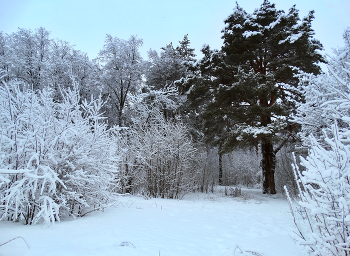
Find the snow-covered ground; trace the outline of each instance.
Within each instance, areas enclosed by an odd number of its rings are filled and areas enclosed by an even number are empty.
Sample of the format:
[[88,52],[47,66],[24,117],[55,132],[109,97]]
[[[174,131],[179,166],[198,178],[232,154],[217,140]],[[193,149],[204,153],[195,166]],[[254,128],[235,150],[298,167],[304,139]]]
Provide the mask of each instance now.
[[117,256],[185,256],[190,255],[207,256],[246,256],[250,255],[277,256],[292,256],[305,255],[302,248],[294,242],[290,235],[295,230],[287,201],[279,195],[262,195],[260,190],[244,190],[245,195],[237,198],[224,196],[223,190],[219,188],[216,193],[203,194],[199,193],[187,195],[181,200],[153,199],[146,200],[141,197],[129,196],[121,197],[116,207],[108,208],[103,212],[92,212],[81,218],[62,221],[50,227],[43,227],[42,225],[28,226],[19,223],[5,222],[0,222],[0,244],[12,238],[20,236],[24,238],[29,245],[30,250],[22,239],[17,239],[0,247],[0,256],[18,256],[23,255],[30,256]]

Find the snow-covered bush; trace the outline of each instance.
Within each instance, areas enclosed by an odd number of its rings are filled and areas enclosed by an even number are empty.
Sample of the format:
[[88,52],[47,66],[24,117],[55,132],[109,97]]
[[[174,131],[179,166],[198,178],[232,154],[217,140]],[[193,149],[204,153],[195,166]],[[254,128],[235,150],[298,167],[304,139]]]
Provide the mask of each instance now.
[[293,154],[295,143],[288,143],[277,153],[276,160],[276,170],[275,174],[276,186],[277,191],[284,192],[284,187],[285,185],[288,189],[288,190],[292,197],[296,197],[299,193],[297,187],[293,170],[292,166],[294,162],[293,155]]
[[84,101],[82,105],[79,104],[79,92],[76,88],[62,92],[64,100],[60,103],[55,103],[49,90],[43,90],[35,93],[24,84],[13,82],[7,84],[2,82],[0,90],[0,220],[17,220],[24,219],[26,224],[34,224],[42,219],[46,223],[52,223],[62,216],[80,216],[92,208],[102,207],[115,198],[111,190],[116,180],[117,165],[119,160],[114,145],[117,139],[112,130],[107,130],[99,111],[103,103],[101,99],[93,100],[89,103]]
[[241,149],[237,149],[227,154],[223,154],[222,160],[224,185],[232,186],[241,185],[249,187],[253,187],[258,185],[261,181],[259,176],[260,170],[260,159],[261,155],[255,150],[247,148],[243,148]]
[[199,191],[207,193],[209,192],[214,192],[214,188],[218,185],[219,177],[219,169],[218,152],[217,148],[209,148],[203,147],[197,154],[198,169],[197,182]]
[[349,255],[350,247],[350,146],[343,143],[337,126],[335,123],[332,127],[333,138],[324,138],[332,150],[328,150],[322,147],[312,135],[310,139],[312,145],[307,158],[301,158],[301,163],[305,166],[306,170],[301,173],[296,164],[294,165],[300,198],[298,204],[304,220],[302,223],[295,220],[299,233],[299,239],[302,244],[309,247],[309,251],[310,255],[324,256],[331,255]]
[[138,178],[143,186],[145,194],[152,197],[173,198],[179,198],[182,194],[195,189],[195,182],[196,168],[193,162],[195,158],[196,151],[191,140],[188,136],[187,129],[183,124],[179,123],[174,124],[165,122],[162,119],[161,123],[153,123],[147,128],[142,128],[136,129],[134,135],[135,139],[134,143],[137,148]]
[[[348,28],[344,35],[346,46],[335,51],[335,56],[331,58],[328,65],[329,75],[322,75],[311,80],[310,88],[305,87],[306,95],[306,103],[300,107],[299,117],[306,133],[312,133],[303,141],[310,151],[306,158],[301,157],[301,164],[306,168],[302,173],[294,163],[294,167],[300,198],[298,203],[300,212],[304,222],[298,222],[297,215],[293,212],[295,223],[299,231],[299,239],[301,243],[309,248],[310,255],[325,256],[331,255],[336,256],[350,255],[350,124],[350,28]],[[318,118],[312,112],[321,114]]]
[[103,122],[103,118],[99,112],[104,103],[101,98],[95,99],[91,98],[91,102],[83,101],[82,105],[79,105],[79,96],[78,91],[66,91],[63,96],[64,100],[63,103],[58,104],[58,114],[59,124],[56,128],[55,134],[61,135],[55,142],[55,160],[54,168],[65,185],[67,189],[63,189],[62,194],[65,204],[66,209],[70,214],[81,216],[84,212],[90,208],[99,208],[113,202],[116,199],[111,190],[118,187],[118,181],[116,177],[120,160],[119,153],[117,150],[118,140],[118,130],[111,129],[107,129],[107,124]]
[[180,120],[166,120],[163,110],[171,109],[172,101],[159,91],[153,91],[135,106],[135,113],[133,119],[133,123],[127,133],[129,146],[128,171],[129,175],[132,180],[132,186],[135,192],[139,192],[149,197],[178,198],[187,192],[195,189],[196,174],[198,168],[195,161],[197,152],[189,135],[187,127]]
[[[348,28],[343,35],[345,43],[345,47],[334,49],[334,56],[328,56],[328,66],[327,64],[328,74],[323,74],[316,76],[305,74],[301,81],[300,91],[305,95],[305,103],[298,104],[298,112],[294,120],[302,125],[302,132],[299,133],[305,145],[309,144],[308,137],[311,134],[322,144],[324,136],[324,129],[328,130],[328,134],[331,135],[330,127],[336,119],[340,130],[347,130],[348,128],[347,122],[343,121],[344,116],[349,116],[350,114],[349,110],[350,78],[350,28]],[[322,145],[326,146],[327,146],[327,142]]]

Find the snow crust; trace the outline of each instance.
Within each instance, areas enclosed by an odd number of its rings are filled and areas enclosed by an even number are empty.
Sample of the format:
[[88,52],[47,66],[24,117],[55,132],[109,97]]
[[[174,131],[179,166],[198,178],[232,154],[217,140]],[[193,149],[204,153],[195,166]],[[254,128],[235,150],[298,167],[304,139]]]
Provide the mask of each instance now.
[[100,255],[107,256],[111,255],[126,256],[174,256],[183,255],[214,256],[240,256],[244,255],[285,256],[305,255],[302,248],[293,241],[290,235],[295,229],[287,202],[278,195],[262,195],[260,190],[242,190],[244,195],[237,198],[224,196],[223,187],[219,187],[216,193],[203,194],[199,193],[187,195],[181,200],[154,199],[146,200],[140,197],[130,196],[122,197],[116,207],[105,209],[105,212],[93,212],[82,218],[62,220],[54,226],[46,228],[40,225],[32,226],[24,226],[23,224],[4,221],[0,222],[0,244],[12,238],[22,236],[30,246],[30,250],[20,238],[0,247],[0,256],[96,256]]

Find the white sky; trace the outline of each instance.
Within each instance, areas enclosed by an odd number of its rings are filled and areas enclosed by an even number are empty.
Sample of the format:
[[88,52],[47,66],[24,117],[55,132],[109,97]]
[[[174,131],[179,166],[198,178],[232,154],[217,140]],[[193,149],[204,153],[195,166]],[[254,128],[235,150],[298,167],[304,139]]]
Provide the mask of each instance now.
[[[208,44],[213,48],[219,49],[222,43],[221,36],[221,31],[224,27],[223,21],[231,14],[235,4],[235,0],[97,0],[0,0],[0,31],[7,33],[16,32],[18,27],[33,29],[42,26],[51,32],[51,38],[57,38],[67,41],[76,46],[75,48],[87,53],[90,58],[95,58],[102,47],[107,33],[126,40],[132,35],[136,35],[144,40],[144,44],[141,50],[143,57],[147,58],[147,51],[151,48],[157,50],[171,42],[175,45],[188,33],[192,45],[198,55],[203,44]],[[315,38],[319,39],[324,46],[326,53],[332,54],[331,49],[344,45],[342,37],[345,28],[350,26],[350,0],[296,0],[292,1],[280,0],[270,0],[271,3],[276,3],[276,8],[287,11],[294,3],[300,11],[300,18],[304,17],[310,10],[315,10],[315,19],[313,23],[313,27],[316,33]],[[251,13],[262,4],[263,0],[238,0],[239,5],[249,13]]]

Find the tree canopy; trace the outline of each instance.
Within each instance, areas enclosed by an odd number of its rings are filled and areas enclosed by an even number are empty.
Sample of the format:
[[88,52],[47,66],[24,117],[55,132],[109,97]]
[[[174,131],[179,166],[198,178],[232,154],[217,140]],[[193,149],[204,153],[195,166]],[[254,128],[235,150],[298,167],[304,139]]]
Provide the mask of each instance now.
[[222,31],[223,45],[220,51],[212,50],[207,46],[201,49],[205,56],[199,63],[201,74],[192,88],[189,97],[195,107],[200,107],[201,115],[204,120],[204,131],[209,141],[221,147],[224,152],[230,151],[235,147],[241,145],[261,146],[263,158],[262,163],[264,182],[263,187],[264,193],[276,193],[274,182],[275,155],[283,144],[283,140],[289,138],[295,125],[289,121],[291,113],[296,110],[296,102],[302,101],[302,96],[297,89],[299,80],[297,75],[304,72],[318,74],[321,70],[317,63],[325,61],[320,52],[322,46],[320,42],[313,38],[314,33],[311,27],[311,23],[314,17],[313,10],[301,20],[295,6],[291,6],[288,13],[276,9],[275,5],[265,0],[262,5],[250,15],[237,4],[233,12],[225,21],[226,26]]

